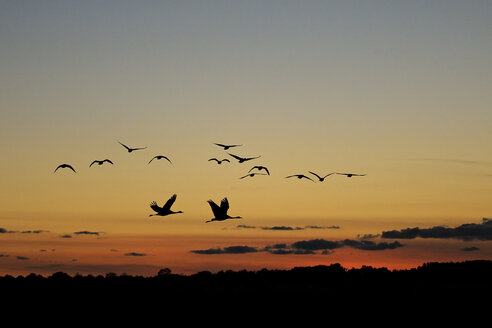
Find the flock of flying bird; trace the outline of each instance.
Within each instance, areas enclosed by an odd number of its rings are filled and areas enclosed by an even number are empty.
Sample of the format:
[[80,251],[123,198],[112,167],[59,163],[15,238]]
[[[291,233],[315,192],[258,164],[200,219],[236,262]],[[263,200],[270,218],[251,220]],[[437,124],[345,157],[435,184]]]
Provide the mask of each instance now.
[[[213,200],[207,200],[215,217],[205,222],[206,223],[216,221],[223,221],[229,219],[240,219],[243,217],[237,216],[233,217],[227,214],[229,207],[229,203],[227,198],[223,198],[219,206]],[[177,195],[173,194],[163,206],[160,208],[154,200],[150,205],[151,209],[155,211],[155,214],[151,214],[148,216],[166,216],[171,214],[184,213],[181,211],[174,211],[170,209],[176,200]],[[270,175],[268,168],[264,166],[258,165],[251,168],[246,175],[239,178],[241,179],[258,175]],[[325,178],[334,174],[344,175],[348,177],[359,176],[365,176],[365,174],[344,173],[336,172],[329,173],[322,177],[311,171],[308,172],[315,176],[319,182],[323,182]],[[240,163],[259,158],[260,156],[245,158],[227,152],[227,154],[236,159]],[[112,165],[115,163],[108,159],[103,160],[95,160],[88,166],[90,167],[94,164],[102,165],[106,162]],[[70,164],[60,164],[55,168],[54,173],[61,168],[67,168],[76,173],[75,169]],[[148,147],[132,148],[118,141],[130,154],[133,151],[146,149]],[[295,175],[286,176],[285,178],[297,177],[299,179],[307,179],[316,182],[312,179],[304,174],[293,174]],[[164,159],[172,163],[168,157],[161,155],[156,155],[147,163],[149,164],[155,159],[157,160]],[[213,143],[227,151],[230,148],[237,147],[243,145],[229,145]],[[216,161],[218,165],[226,162],[230,162],[230,160],[226,158],[220,160],[216,158],[211,158],[207,161]],[[250,172],[256,168],[257,172]],[[263,169],[266,173],[260,173]]]

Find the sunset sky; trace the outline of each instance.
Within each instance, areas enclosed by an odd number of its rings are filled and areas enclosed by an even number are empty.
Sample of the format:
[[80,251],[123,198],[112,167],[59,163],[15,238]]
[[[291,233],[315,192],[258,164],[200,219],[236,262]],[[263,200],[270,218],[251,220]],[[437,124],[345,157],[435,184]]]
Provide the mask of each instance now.
[[[492,260],[492,205],[492,1],[276,1],[0,1],[0,275],[56,272],[102,274],[108,272],[153,275],[166,266],[176,273],[207,271],[276,268],[337,263],[350,268],[364,265],[410,268],[432,261]],[[218,202],[226,196],[230,203],[229,214],[244,219],[204,223],[214,216],[206,200]],[[176,192],[177,199],[172,208],[185,213],[150,217],[152,200],[162,206]],[[308,170],[323,175],[336,171],[367,175],[349,178],[334,173],[322,182],[284,178],[295,173],[315,178]],[[242,144],[227,151],[245,157],[262,157],[240,164],[214,143]],[[267,166],[271,175],[242,178],[255,165]],[[146,149],[128,153],[117,141]],[[88,165],[108,157],[115,165]],[[78,173],[65,169],[54,170],[61,163],[71,164]],[[211,157],[231,159],[220,165],[207,160]],[[149,161],[158,154],[170,157],[172,164],[164,160]]]

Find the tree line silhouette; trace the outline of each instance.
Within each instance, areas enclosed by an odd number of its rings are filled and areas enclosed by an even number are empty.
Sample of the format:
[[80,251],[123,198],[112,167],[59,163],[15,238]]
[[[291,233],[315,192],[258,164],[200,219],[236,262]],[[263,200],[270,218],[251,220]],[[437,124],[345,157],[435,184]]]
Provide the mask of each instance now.
[[339,264],[323,265],[308,267],[297,267],[287,270],[264,269],[256,271],[220,271],[215,273],[204,271],[189,275],[175,274],[168,268],[163,268],[154,276],[134,276],[109,272],[104,275],[86,275],[76,274],[72,276],[63,272],[57,272],[49,276],[44,276],[32,273],[25,276],[20,275],[16,277],[9,275],[0,277],[0,289],[4,297],[15,295],[35,295],[45,297],[53,297],[58,294],[63,294],[64,298],[77,295],[104,295],[112,299],[142,298],[151,295],[162,295],[164,299],[176,299],[181,297],[210,300],[228,298],[260,299],[269,295],[310,298],[328,297],[325,302],[339,302],[362,296],[378,299],[404,297],[410,299],[430,297],[441,299],[452,296],[467,299],[492,292],[492,260],[476,260],[474,261],[439,263],[435,262],[426,263],[416,268],[400,270],[390,270],[384,267],[380,268],[369,266],[347,269]]

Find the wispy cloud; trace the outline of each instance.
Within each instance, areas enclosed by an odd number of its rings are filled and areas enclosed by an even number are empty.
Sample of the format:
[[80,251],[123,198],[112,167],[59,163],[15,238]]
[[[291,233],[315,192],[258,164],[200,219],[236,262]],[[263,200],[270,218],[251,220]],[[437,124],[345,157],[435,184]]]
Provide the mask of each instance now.
[[28,257],[20,256],[16,256],[16,259],[19,260],[30,260],[30,258]]
[[128,253],[123,254],[126,256],[140,257],[147,256],[147,254],[145,253],[130,252]]
[[38,230],[26,230],[22,231],[8,230],[4,228],[0,227],[0,234],[11,233],[31,234],[38,234],[42,233],[49,232],[48,230],[36,229]]
[[471,247],[467,247],[461,248],[461,251],[467,252],[478,251],[479,249],[480,248],[473,246],[469,246]]
[[401,239],[413,239],[418,237],[423,238],[459,239],[464,241],[479,240],[492,240],[492,219],[483,218],[481,224],[471,223],[467,224],[463,224],[457,227],[452,228],[441,226],[435,226],[431,228],[420,228],[418,227],[402,229],[403,230],[382,231],[381,238]]
[[378,238],[382,235],[378,234],[365,234],[363,235],[357,235],[357,238],[361,240],[366,240],[371,239]]
[[205,255],[226,254],[240,254],[260,252],[266,252],[277,255],[298,254],[306,255],[307,254],[331,254],[333,250],[344,247],[349,247],[361,250],[370,251],[390,250],[405,246],[397,241],[389,243],[387,242],[381,242],[377,243],[369,240],[356,240],[348,239],[337,241],[333,241],[322,239],[313,239],[311,240],[303,240],[295,242],[290,245],[283,243],[269,245],[261,249],[249,246],[233,246],[222,248],[213,248],[201,250],[191,250],[192,253]]
[[254,247],[244,246],[228,246],[230,247],[220,248],[213,248],[202,250],[193,250],[190,252],[197,254],[207,255],[218,254],[241,254],[258,252],[258,249]]
[[19,233],[26,234],[30,234],[30,233],[34,234],[38,234],[46,232],[50,232],[47,230],[25,230],[27,231],[22,231]]
[[325,226],[307,225],[302,227],[296,226],[295,227],[289,226],[259,226],[241,225],[237,225],[236,228],[239,229],[258,229],[265,230],[286,231],[302,230],[313,229],[340,229],[340,227],[335,225],[329,226]]
[[73,232],[73,234],[78,235],[94,235],[98,236],[102,233],[100,232],[86,231],[85,229],[85,231],[81,231]]
[[103,233],[101,232],[91,231],[83,230],[85,231],[80,231],[74,232],[71,234],[66,234],[60,235],[60,238],[72,238],[74,234],[75,235],[90,235],[99,236]]

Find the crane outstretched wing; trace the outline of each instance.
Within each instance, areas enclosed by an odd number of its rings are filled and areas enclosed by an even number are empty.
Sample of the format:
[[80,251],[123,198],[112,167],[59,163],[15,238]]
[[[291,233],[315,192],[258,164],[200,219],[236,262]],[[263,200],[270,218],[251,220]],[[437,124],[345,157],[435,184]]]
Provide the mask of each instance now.
[[208,202],[216,218],[221,216],[221,209],[214,201],[210,200],[206,201]]
[[321,179],[321,177],[315,173],[311,171],[308,172],[314,175],[319,179]]
[[244,159],[236,155],[230,153],[226,153],[233,157],[239,160],[243,160]]
[[128,150],[130,149],[130,148],[119,141],[117,142],[119,143]]
[[112,160],[106,159],[102,162],[107,162],[111,164],[115,164],[111,161]]
[[174,193],[165,204],[163,207],[163,209],[168,210],[170,210],[171,207],[175,201],[177,197],[176,193],[175,195]]
[[156,212],[160,212],[162,209],[163,208],[159,207],[155,201],[154,201],[150,203],[150,207]]
[[223,199],[222,199],[220,207],[224,214],[227,213],[227,212],[229,208],[229,203],[226,197]]

